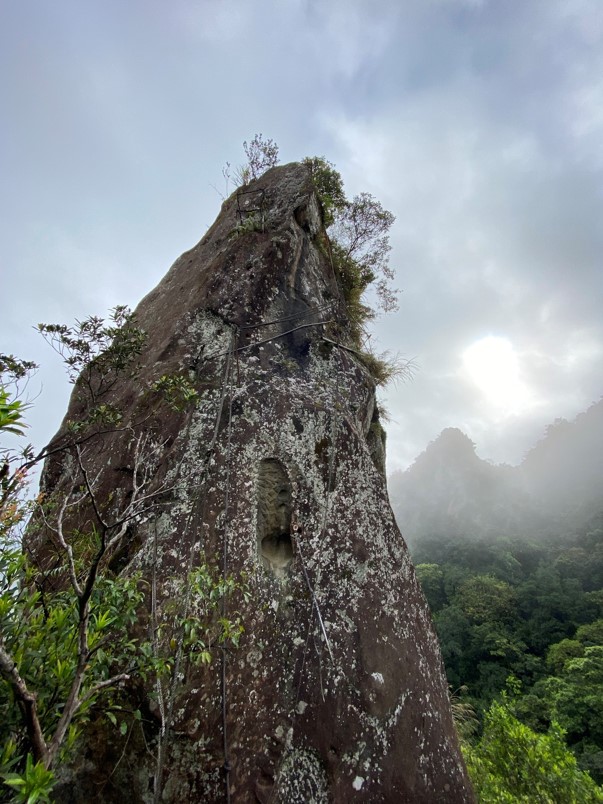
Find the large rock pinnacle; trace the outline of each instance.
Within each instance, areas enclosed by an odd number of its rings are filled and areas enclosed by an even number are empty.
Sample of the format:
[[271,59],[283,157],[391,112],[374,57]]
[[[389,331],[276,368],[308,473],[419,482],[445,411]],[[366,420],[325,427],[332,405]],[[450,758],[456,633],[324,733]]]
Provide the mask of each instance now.
[[[239,647],[226,652],[223,678],[219,651],[210,666],[181,665],[182,677],[174,693],[172,726],[166,742],[162,802],[216,802],[229,801],[298,804],[313,802],[473,802],[454,729],[440,654],[429,612],[389,505],[383,469],[383,447],[372,376],[345,338],[345,310],[328,254],[319,205],[306,167],[295,163],[273,169],[225,202],[218,219],[198,245],[181,256],[135,312],[148,337],[140,378],[115,387],[110,400],[124,411],[124,423],[139,423],[157,445],[147,469],[155,486],[169,489],[160,507],[131,527],[128,541],[113,565],[159,578],[160,612],[172,611],[189,568],[205,561],[233,574],[247,573],[250,601],[227,601],[242,611],[245,630]],[[119,757],[92,735],[61,801],[151,801],[150,782],[155,771],[153,742],[160,728],[156,703],[147,704],[149,750],[135,740],[125,749],[127,760],[114,767]],[[105,437],[90,460],[101,496],[116,498],[130,479],[131,437],[124,430]],[[163,374],[186,372],[200,395],[194,411],[173,412],[141,390]],[[60,452],[46,464],[43,485],[59,487],[68,469]],[[90,779],[104,791],[99,799],[91,799]],[[82,415],[75,396],[67,417]]]

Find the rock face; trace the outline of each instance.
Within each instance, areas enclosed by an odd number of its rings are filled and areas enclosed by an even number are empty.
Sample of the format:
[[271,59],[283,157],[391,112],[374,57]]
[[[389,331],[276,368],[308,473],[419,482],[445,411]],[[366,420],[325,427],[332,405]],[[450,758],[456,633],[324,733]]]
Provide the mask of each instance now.
[[[110,400],[124,411],[125,422],[139,422],[158,446],[147,468],[155,488],[169,488],[164,504],[132,526],[128,544],[113,561],[159,579],[160,614],[175,602],[189,566],[205,561],[248,576],[250,601],[233,601],[242,611],[245,630],[240,647],[227,653],[222,684],[220,659],[200,668],[183,664],[181,682],[175,690],[173,725],[166,744],[162,802],[411,802],[473,802],[453,726],[439,649],[428,610],[389,505],[383,472],[383,447],[373,380],[358,356],[345,347],[345,327],[337,282],[325,249],[320,207],[305,166],[293,164],[273,169],[225,203],[215,224],[196,247],[182,255],[135,312],[149,339],[139,380],[113,388]],[[154,773],[153,728],[147,728],[150,752],[133,740],[118,766],[119,753],[92,737],[60,801],[124,801],[151,801],[150,781]],[[101,497],[125,483],[132,460],[132,443],[122,431],[106,437],[91,458]],[[186,371],[200,394],[194,410],[179,414],[148,400],[141,389],[163,374]],[[42,485],[56,488],[68,470],[59,453],[47,462]],[[74,396],[67,418],[82,415]],[[98,799],[91,795],[90,778],[102,791]],[[157,706],[150,704],[147,718],[158,718]]]

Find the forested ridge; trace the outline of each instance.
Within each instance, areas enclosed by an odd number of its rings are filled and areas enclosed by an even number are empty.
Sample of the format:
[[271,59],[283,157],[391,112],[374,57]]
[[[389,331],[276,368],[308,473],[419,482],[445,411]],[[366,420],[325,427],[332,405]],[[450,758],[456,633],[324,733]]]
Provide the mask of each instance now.
[[[511,741],[509,732],[523,728],[532,740],[557,739],[555,751],[563,751],[562,740],[573,753],[580,769],[587,771],[599,785],[603,782],[603,474],[600,466],[603,442],[603,402],[598,402],[573,422],[556,421],[518,467],[496,466],[480,460],[470,439],[457,429],[446,430],[420,455],[410,469],[390,478],[390,494],[436,624],[449,682],[456,701],[459,725],[468,745],[470,770],[485,777],[484,767],[474,763],[471,746],[477,746],[479,756],[497,740],[498,762],[505,740],[509,751],[522,743],[517,733]],[[547,779],[545,793],[531,800],[572,801],[603,800],[594,788],[552,793]],[[491,778],[494,788],[478,788],[482,800],[506,800]],[[521,765],[524,760],[519,756],[504,759]],[[567,768],[558,777],[572,775]]]

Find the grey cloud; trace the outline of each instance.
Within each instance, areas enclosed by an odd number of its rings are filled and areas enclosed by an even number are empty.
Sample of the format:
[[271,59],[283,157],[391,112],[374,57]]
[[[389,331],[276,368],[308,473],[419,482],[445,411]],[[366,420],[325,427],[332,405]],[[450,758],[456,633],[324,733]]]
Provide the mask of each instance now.
[[[198,240],[219,210],[222,164],[242,161],[241,141],[259,130],[279,141],[284,160],[322,152],[340,167],[350,192],[371,191],[397,214],[392,259],[403,292],[400,313],[375,325],[383,345],[417,358],[422,368],[415,380],[388,391],[391,466],[406,464],[445,426],[466,427],[482,456],[516,461],[551,418],[575,415],[600,394],[602,328],[601,299],[603,128],[603,28],[599,0],[472,2],[461,0],[347,0],[313,1],[176,0],[168,7],[158,0],[89,4],[69,1],[6,6],[0,28],[0,90],[8,124],[0,134],[5,183],[0,229],[3,286],[12,303],[2,319],[3,344],[46,363],[49,357],[22,330],[38,320],[67,320],[123,302],[135,304],[158,280],[178,254]],[[475,391],[457,377],[461,353],[471,342],[490,333],[510,337],[543,404],[520,418],[495,420]],[[63,413],[59,403],[46,409],[46,436]],[[54,363],[44,396],[61,396]]]

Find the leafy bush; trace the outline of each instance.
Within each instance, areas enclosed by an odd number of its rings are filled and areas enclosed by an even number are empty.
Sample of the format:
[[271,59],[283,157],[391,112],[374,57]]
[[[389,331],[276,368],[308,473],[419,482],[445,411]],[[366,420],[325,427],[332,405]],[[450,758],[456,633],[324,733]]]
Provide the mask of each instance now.
[[[34,456],[33,449],[0,448],[0,721],[4,729],[0,741],[0,775],[19,801],[47,801],[54,782],[53,769],[67,757],[87,721],[104,716],[124,734],[141,713],[122,710],[118,690],[135,678],[154,679],[158,697],[168,701],[178,678],[174,652],[194,663],[209,663],[217,646],[237,645],[243,628],[236,611],[228,618],[218,616],[222,601],[237,592],[247,594],[243,584],[230,577],[223,578],[202,565],[181,582],[182,594],[157,620],[155,583],[144,583],[140,575],[114,573],[112,558],[119,554],[131,526],[157,509],[166,487],[151,486],[157,443],[134,422],[129,427],[132,466],[130,486],[123,498],[111,494],[111,505],[99,497],[96,478],[91,475],[88,451],[98,449],[99,441],[121,421],[121,412],[103,399],[118,381],[136,374],[136,363],[146,337],[127,308],[117,307],[108,321],[94,316],[70,326],[41,324],[39,330],[62,356],[83,408],[82,419],[68,427],[53,450],[65,453],[69,481],[30,502],[24,497],[29,469],[50,454],[46,449]],[[0,434],[22,435],[26,426],[23,416],[27,406],[15,397],[14,383],[24,378],[34,365],[0,354]],[[172,409],[180,410],[198,400],[197,392],[184,375],[162,376],[146,390]],[[44,561],[39,563],[23,545],[20,527],[33,510],[34,518],[29,531],[38,528],[45,533]],[[161,736],[166,734],[171,723],[162,706]],[[181,600],[187,599],[185,615]]]
[[362,193],[349,200],[345,195],[341,177],[332,164],[321,157],[309,157],[302,161],[309,170],[322,208],[323,220],[329,236],[329,253],[344,296],[348,315],[354,327],[354,339],[358,344],[365,324],[374,316],[375,311],[364,302],[364,293],[373,284],[377,293],[378,308],[385,312],[397,310],[397,292],[392,289],[391,284],[395,274],[389,266],[389,231],[395,220],[393,214],[387,210],[370,194]]
[[565,746],[564,731],[554,722],[547,734],[539,734],[520,722],[511,712],[507,695],[504,691],[501,699],[493,703],[485,716],[483,736],[474,745],[466,744],[463,751],[479,803],[490,804],[587,804],[591,802],[603,802],[603,790],[597,786],[587,773],[580,771],[575,757]]
[[277,165],[279,160],[278,154],[279,150],[278,145],[270,138],[264,140],[263,133],[253,135],[251,142],[243,141],[243,149],[247,158],[247,162],[231,171],[231,165],[228,161],[222,170],[227,195],[231,177],[237,186],[243,186],[258,178],[269,169]]
[[[367,339],[366,326],[378,311],[391,312],[398,308],[397,291],[393,289],[394,272],[389,265],[390,242],[389,231],[395,220],[393,214],[387,210],[369,193],[361,193],[350,200],[346,197],[341,176],[332,163],[321,157],[308,157],[302,161],[309,171],[321,205],[323,220],[328,236],[324,246],[325,253],[330,260],[344,301],[347,323],[347,335],[356,348],[361,351],[361,358],[377,384],[386,384],[392,379],[411,376],[414,369],[414,362],[387,355],[377,355],[364,346]],[[376,308],[367,303],[367,292],[374,288]]]
[[33,804],[37,802],[44,804],[52,800],[50,796],[54,783],[54,774],[46,769],[43,762],[34,763],[32,756],[28,753],[23,774],[15,773],[6,773],[2,774],[6,785],[12,788],[16,792],[12,801]]
[[321,157],[306,157],[303,162],[310,172],[314,186],[319,197],[322,207],[324,225],[328,228],[334,223],[337,211],[343,209],[347,202],[343,187],[343,182],[340,174],[332,163]]

